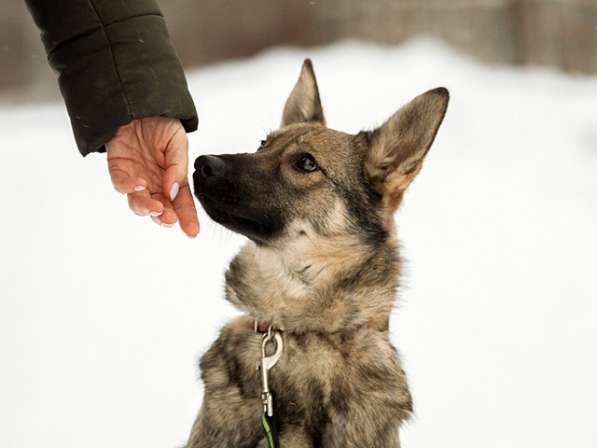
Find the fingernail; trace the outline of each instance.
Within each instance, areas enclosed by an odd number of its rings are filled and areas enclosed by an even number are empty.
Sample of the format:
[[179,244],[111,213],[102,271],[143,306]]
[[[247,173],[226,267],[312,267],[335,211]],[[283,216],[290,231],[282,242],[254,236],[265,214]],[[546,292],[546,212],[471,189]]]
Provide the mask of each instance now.
[[160,220],[153,216],[151,216],[151,220],[156,223],[156,224],[161,226],[162,224],[162,222]]
[[162,226],[169,228],[173,227],[175,225],[172,223],[162,223]]
[[141,185],[137,185],[132,189],[136,192],[139,192],[145,190],[145,187]]
[[178,182],[174,182],[170,190],[170,199],[173,201],[176,197],[179,191],[180,187]]
[[164,212],[152,211],[151,210],[150,215],[151,217],[155,217],[159,216]]

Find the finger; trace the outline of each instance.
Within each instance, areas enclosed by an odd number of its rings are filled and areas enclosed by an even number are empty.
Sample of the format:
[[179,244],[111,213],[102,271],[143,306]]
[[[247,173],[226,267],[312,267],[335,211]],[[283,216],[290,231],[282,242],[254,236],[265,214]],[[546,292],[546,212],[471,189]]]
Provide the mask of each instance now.
[[108,166],[113,186],[119,192],[125,194],[142,191],[146,189],[147,183],[143,178],[130,175],[130,166],[126,163],[124,163],[120,160],[108,160]]
[[176,198],[181,188],[186,182],[188,167],[188,140],[184,129],[181,125],[170,141],[165,152],[165,172],[163,178],[163,194],[173,202]]
[[195,237],[199,232],[199,223],[196,208],[187,182],[184,184],[175,200],[173,202],[174,210],[179,218],[180,226],[184,233],[190,237]]
[[140,216],[152,215],[153,216],[159,216],[163,214],[164,208],[163,204],[159,201],[152,198],[147,190],[128,194],[128,200],[129,206],[134,213]]
[[175,224],[178,220],[177,216],[174,210],[172,203],[165,197],[160,193],[154,193],[150,195],[152,199],[160,202],[163,206],[163,210],[162,214],[157,217],[153,220],[158,223],[169,227]]

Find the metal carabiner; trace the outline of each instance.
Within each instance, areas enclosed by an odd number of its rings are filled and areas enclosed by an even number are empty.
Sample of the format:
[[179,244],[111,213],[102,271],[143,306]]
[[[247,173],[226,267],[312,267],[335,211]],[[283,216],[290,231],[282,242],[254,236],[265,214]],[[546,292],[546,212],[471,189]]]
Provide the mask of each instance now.
[[[262,365],[266,366],[267,370],[271,369],[278,361],[282,355],[283,347],[283,340],[280,332],[274,330],[273,331],[271,327],[268,329],[268,333],[264,334],[262,344]],[[269,342],[274,342],[276,347],[274,354],[270,355],[271,356],[266,355],[266,347]]]
[[[270,417],[273,417],[273,402],[268,383],[268,372],[279,360],[283,351],[283,340],[281,335],[278,331],[272,330],[271,325],[268,330],[268,333],[264,334],[262,344],[261,365],[262,387],[261,397],[263,406],[264,413]],[[266,355],[266,348],[268,343],[274,342],[276,346],[274,354],[270,355],[271,356]]]

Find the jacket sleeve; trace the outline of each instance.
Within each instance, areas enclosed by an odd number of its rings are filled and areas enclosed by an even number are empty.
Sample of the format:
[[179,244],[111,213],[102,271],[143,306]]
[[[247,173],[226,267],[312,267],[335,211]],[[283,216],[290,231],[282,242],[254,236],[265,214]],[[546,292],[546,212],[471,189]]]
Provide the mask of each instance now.
[[187,132],[195,131],[198,123],[197,113],[188,90],[183,70],[169,37],[164,19],[157,3],[153,0],[26,0],[27,5],[40,31],[50,64],[57,73],[61,91],[67,107],[78,148],[83,155],[93,152],[104,152],[104,146],[115,134],[118,128],[137,118],[163,116],[180,119]]

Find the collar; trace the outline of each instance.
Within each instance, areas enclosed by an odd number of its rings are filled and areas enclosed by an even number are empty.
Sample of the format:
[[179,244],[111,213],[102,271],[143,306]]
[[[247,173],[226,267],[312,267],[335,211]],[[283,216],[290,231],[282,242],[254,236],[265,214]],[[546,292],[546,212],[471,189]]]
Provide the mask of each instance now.
[[[387,332],[389,329],[389,317],[384,316],[382,317],[372,318],[368,320],[365,326],[372,330],[383,332]],[[282,328],[275,328],[267,321],[262,321],[254,320],[254,330],[256,333],[265,334],[272,330],[283,332],[285,330]]]
[[265,334],[271,331],[272,330],[283,331],[283,329],[279,328],[274,328],[270,323],[266,321],[262,321],[254,320],[254,330],[256,333]]

